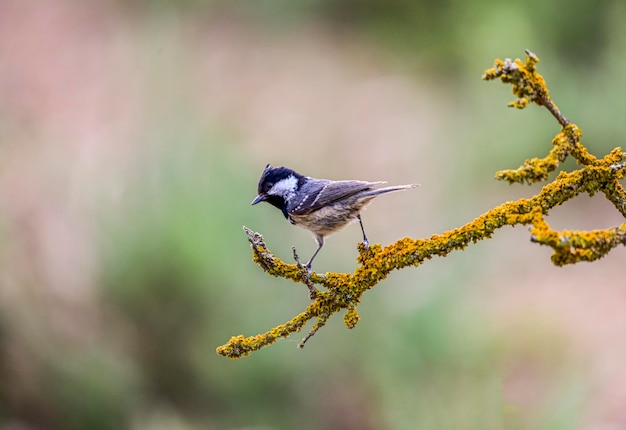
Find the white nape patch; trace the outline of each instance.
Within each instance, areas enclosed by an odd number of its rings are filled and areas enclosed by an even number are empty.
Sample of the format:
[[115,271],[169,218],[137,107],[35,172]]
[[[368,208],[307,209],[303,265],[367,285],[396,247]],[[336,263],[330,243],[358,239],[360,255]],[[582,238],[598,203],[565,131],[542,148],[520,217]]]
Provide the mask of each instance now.
[[298,179],[292,175],[288,177],[283,179],[282,179],[274,184],[267,194],[280,196],[286,199],[292,197],[295,193],[298,181]]

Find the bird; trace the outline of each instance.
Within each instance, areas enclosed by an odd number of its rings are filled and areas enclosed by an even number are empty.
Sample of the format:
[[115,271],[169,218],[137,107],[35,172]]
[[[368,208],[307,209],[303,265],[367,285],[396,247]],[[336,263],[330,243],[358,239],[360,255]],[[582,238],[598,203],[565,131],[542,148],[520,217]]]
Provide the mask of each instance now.
[[265,168],[258,182],[258,194],[250,204],[255,205],[261,202],[266,202],[279,209],[287,220],[292,224],[311,231],[317,244],[317,248],[304,267],[311,273],[312,262],[323,246],[325,237],[341,229],[352,222],[358,220],[363,234],[363,244],[369,249],[369,241],[365,232],[360,214],[361,210],[377,196],[389,193],[419,187],[419,184],[400,185],[376,188],[386,182],[382,181],[374,182],[355,180],[340,180],[318,179],[300,174],[293,170],[284,166],[274,167],[268,164]]

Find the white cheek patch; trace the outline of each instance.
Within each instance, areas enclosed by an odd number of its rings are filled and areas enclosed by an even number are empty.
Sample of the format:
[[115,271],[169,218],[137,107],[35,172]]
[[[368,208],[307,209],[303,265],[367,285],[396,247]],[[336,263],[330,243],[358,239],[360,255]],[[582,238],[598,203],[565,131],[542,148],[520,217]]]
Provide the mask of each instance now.
[[273,186],[268,192],[267,194],[272,195],[276,195],[281,196],[286,198],[291,196],[294,194],[297,187],[298,179],[293,175],[276,182]]

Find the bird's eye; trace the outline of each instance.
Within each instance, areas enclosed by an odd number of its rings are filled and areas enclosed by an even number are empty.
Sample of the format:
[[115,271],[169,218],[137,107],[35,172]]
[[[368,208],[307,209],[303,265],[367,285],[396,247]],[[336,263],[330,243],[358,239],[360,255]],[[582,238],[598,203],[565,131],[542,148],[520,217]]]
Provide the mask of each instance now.
[[267,182],[265,185],[265,190],[268,191],[274,186],[274,183],[270,182]]

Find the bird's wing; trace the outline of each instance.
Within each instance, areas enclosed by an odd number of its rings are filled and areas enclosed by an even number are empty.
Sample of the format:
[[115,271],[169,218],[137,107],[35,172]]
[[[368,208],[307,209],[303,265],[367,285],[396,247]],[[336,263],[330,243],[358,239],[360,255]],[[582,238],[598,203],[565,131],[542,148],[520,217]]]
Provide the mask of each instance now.
[[321,187],[317,187],[307,192],[307,187],[302,189],[303,197],[293,208],[288,211],[291,215],[302,215],[310,213],[335,202],[353,195],[360,192],[371,189],[377,185],[383,184],[385,182],[371,182],[351,180],[345,181],[329,181]]

